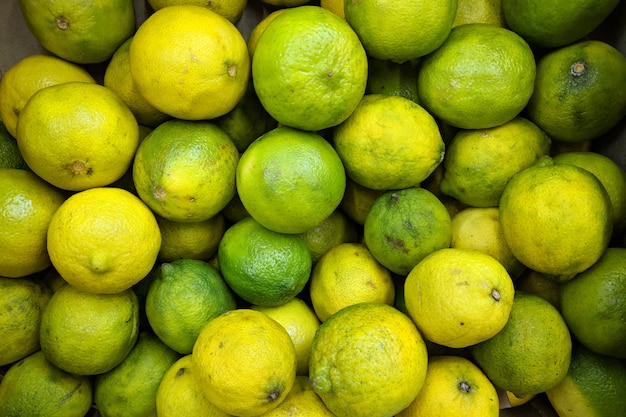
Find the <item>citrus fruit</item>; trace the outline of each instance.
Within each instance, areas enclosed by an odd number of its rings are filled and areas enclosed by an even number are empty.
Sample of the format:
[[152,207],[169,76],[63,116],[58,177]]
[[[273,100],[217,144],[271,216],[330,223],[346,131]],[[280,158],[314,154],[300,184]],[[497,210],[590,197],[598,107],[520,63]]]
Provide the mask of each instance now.
[[515,258],[507,244],[503,234],[501,226],[498,219],[498,207],[481,208],[469,207],[460,211],[452,217],[451,230],[452,231],[450,247],[455,248],[478,250],[491,256],[505,267],[511,278],[516,279],[526,268]]
[[465,129],[481,129],[498,126],[516,117],[525,107],[533,92],[536,69],[534,56],[530,47],[519,35],[505,28],[483,23],[474,23],[455,27],[440,47],[423,59],[418,75],[418,92],[421,104],[435,117],[452,126]]
[[96,376],[94,380],[94,404],[102,417],[144,416],[156,412],[156,393],[163,376],[179,357],[177,353],[165,345],[159,338],[149,331],[143,331],[139,335],[135,345],[123,361],[112,370]]
[[505,239],[514,256],[530,269],[550,275],[560,280],[570,279],[573,275],[586,269],[598,260],[608,245],[611,235],[613,223],[613,216],[609,196],[602,185],[593,174],[577,166],[555,164],[550,157],[543,157],[540,161],[513,176],[506,186],[502,194],[499,207],[499,219]]
[[514,394],[509,391],[505,392],[510,407],[517,407],[521,405],[525,404],[530,401],[537,396],[535,395],[537,394],[528,394],[521,397],[518,397]]
[[11,364],[39,350],[40,346],[39,330],[42,314],[52,294],[51,289],[41,282],[25,278],[10,278],[0,277],[0,338],[5,345],[0,355],[0,366]]
[[192,370],[198,384],[208,400],[227,413],[243,417],[260,415],[277,407],[285,398],[293,386],[296,373],[296,354],[294,346],[288,333],[280,324],[262,312],[248,309],[238,309],[227,312],[211,321],[202,330],[192,351]]
[[289,335],[294,345],[296,352],[297,363],[296,372],[297,375],[308,375],[308,367],[311,345],[315,334],[320,324],[319,320],[312,309],[306,302],[299,298],[295,298],[281,305],[273,307],[268,307],[253,305],[250,308],[264,313],[276,321],[283,326]]
[[618,359],[595,353],[575,343],[573,348],[570,366],[567,375],[558,385],[547,391],[547,397],[559,416],[566,417],[580,417],[613,416],[618,415],[626,409],[626,367],[623,362]]
[[237,149],[228,135],[212,122],[202,121],[171,120],[161,124],[150,133],[139,146],[133,164],[133,178],[139,197],[158,215],[172,221],[203,221],[213,217],[225,207],[235,193],[235,174],[239,156]]
[[451,239],[451,221],[450,216],[446,208],[434,194],[424,188],[412,187],[406,189],[386,191],[375,200],[368,213],[364,225],[364,242],[376,260],[392,272],[402,275],[407,275],[416,264],[426,256],[436,250],[449,247]]
[[454,348],[462,348],[482,342],[497,334],[507,323],[513,302],[514,292],[513,283],[505,268],[494,258],[482,252],[470,249],[446,248],[434,252],[422,260],[407,276],[404,287],[404,298],[407,311],[424,337],[437,344]]
[[43,415],[59,417],[84,417],[88,412],[92,404],[93,393],[92,382],[90,377],[75,375],[64,371],[56,367],[46,360],[42,351],[37,351],[11,366],[3,377],[0,386],[0,415],[7,416],[38,416]]
[[581,39],[592,32],[611,12],[619,2],[619,0],[602,0],[598,1],[580,0],[568,2],[546,2],[539,0],[502,0],[502,7],[506,22],[509,27],[530,42],[536,45],[549,48],[564,46]]
[[22,156],[15,138],[7,130],[1,119],[0,121],[0,168],[28,169],[27,165]]
[[47,238],[47,247],[53,266],[67,282],[82,290],[97,293],[116,293],[129,288],[147,275],[152,268],[157,257],[161,241],[159,228],[154,216],[141,200],[129,192],[118,188],[93,188],[73,195],[63,202],[50,221]]
[[23,277],[41,271],[50,266],[51,262],[47,250],[47,232],[50,221],[56,211],[65,200],[65,196],[57,189],[29,171],[20,169],[0,168],[0,276],[12,278]]
[[256,45],[252,62],[252,77],[255,89],[261,102],[270,115],[282,125],[310,131],[317,131],[337,125],[346,119],[356,107],[364,93],[367,80],[367,56],[358,37],[346,21],[329,11],[318,6],[307,5],[289,9],[274,18],[264,30]]
[[130,51],[130,47],[133,37],[130,37],[119,46],[109,61],[105,69],[103,80],[103,85],[117,94],[133,113],[139,124],[149,126],[156,126],[168,119],[169,116],[155,108],[143,97],[130,73],[130,65],[129,61]]
[[358,230],[355,223],[343,212],[337,209],[328,217],[316,226],[300,235],[306,242],[312,257],[312,262],[315,263],[329,250],[336,245],[343,243],[356,242],[358,238]]
[[363,302],[378,302],[390,305],[394,303],[395,289],[391,273],[378,262],[370,252],[366,246],[360,243],[343,243],[332,248],[314,265],[310,280],[310,294],[312,305],[317,315],[322,322],[326,320],[335,313],[345,307]]
[[554,50],[541,57],[537,64],[537,73],[534,92],[528,103],[527,117],[548,133],[554,140],[568,142],[579,142],[594,139],[606,133],[622,119],[626,113],[626,92],[623,87],[626,82],[626,57],[613,46],[601,41],[591,40],[580,42]]
[[308,415],[318,417],[336,417],[326,406],[319,396],[315,392],[312,387],[307,376],[297,374],[293,387],[283,402],[277,407],[262,415],[265,417],[291,417],[297,415]]
[[387,190],[374,190],[363,186],[359,184],[347,177],[344,195],[340,204],[340,209],[348,215],[353,221],[359,225],[364,225],[368,213],[375,200]]
[[382,94],[365,95],[349,118],[334,129],[332,135],[332,142],[345,167],[347,176],[367,188],[382,190],[400,189],[417,186],[433,172],[443,159],[445,146],[436,122],[430,114],[419,105],[404,97]]
[[249,303],[264,306],[277,306],[285,303],[299,294],[308,281],[312,266],[311,254],[305,241],[297,235],[274,232],[266,228],[251,217],[246,217],[228,228],[219,244],[217,256],[221,273],[224,279],[234,292]]
[[546,300],[539,296],[517,291],[515,295],[509,319],[503,329],[497,334],[489,339],[470,348],[473,359],[494,384],[494,385],[519,397],[529,394],[537,394],[551,389],[563,380],[568,372],[572,348],[572,342],[568,328],[559,311]]
[[19,3],[24,20],[30,31],[43,47],[54,54],[69,61],[81,64],[91,64],[104,62],[111,57],[119,45],[131,36],[135,28],[135,13],[134,2],[130,0],[120,0],[92,2],[87,3],[79,0],[45,0],[41,1],[27,0],[20,0]]
[[273,11],[266,16],[261,19],[252,29],[249,35],[247,44],[250,57],[252,58],[256,49],[257,44],[260,37],[263,33],[266,27],[280,14],[289,9],[287,8],[280,8]]
[[23,58],[3,73],[0,79],[0,118],[11,135],[15,137],[17,133],[17,120],[25,104],[35,92],[46,87],[67,82],[78,82],[95,83],[94,78],[82,67],[52,55],[40,54],[33,54]]
[[175,5],[158,10],[152,14],[138,27],[130,46],[130,72],[140,91],[149,103],[159,110],[175,118],[190,120],[212,119],[225,114],[232,110],[244,94],[250,72],[250,60],[246,43],[240,32],[229,20],[206,7],[195,5]]
[[233,197],[227,204],[221,212],[224,216],[226,220],[232,224],[244,218],[249,216],[249,214],[243,205],[239,197],[238,192]]
[[330,411],[338,417],[379,416],[393,416],[412,402],[424,384],[428,358],[425,344],[419,332],[408,317],[393,307],[380,303],[359,303],[340,310],[321,325],[313,341],[309,369],[309,379],[314,391],[319,395]]
[[560,282],[556,281],[553,277],[539,272],[528,269],[520,276],[516,279],[514,283],[516,290],[537,295],[547,300],[560,311]]
[[366,89],[366,94],[383,94],[401,96],[419,104],[419,98],[417,88],[417,75],[420,60],[417,59],[400,63],[387,60],[382,60],[368,57],[368,75]]
[[179,259],[190,259],[207,260],[216,254],[219,243],[226,229],[226,221],[224,216],[221,212],[206,220],[195,222],[188,222],[172,221],[159,216],[155,216],[161,233],[162,241],[158,257],[161,261],[170,262]]
[[495,25],[501,27],[506,27],[506,23],[502,4],[502,0],[458,0],[457,8],[455,18],[453,23],[453,27],[471,23],[485,23]]
[[238,22],[242,15],[247,4],[247,0],[213,0],[209,1],[203,0],[147,0],[152,9],[156,11],[165,7],[177,5],[192,5],[203,6],[223,16],[233,23]]
[[73,191],[108,185],[122,177],[129,167],[138,145],[139,137],[138,125],[133,113],[113,91],[99,84],[80,82],[69,82],[55,85],[37,91],[28,101],[22,110],[18,119],[16,140],[23,156],[28,165],[38,176],[60,188]]
[[303,131],[287,127],[278,127],[266,133],[252,143],[241,156],[236,171],[236,186],[239,197],[244,207],[253,218],[265,227],[276,232],[296,234],[302,233],[316,226],[328,217],[339,206],[345,189],[346,177],[343,165],[333,146],[317,133]]
[[320,2],[320,6],[334,13],[340,17],[345,18],[344,8],[345,2],[345,0],[321,0]]
[[346,1],[344,9],[345,19],[355,31],[361,40],[368,55],[374,58],[391,60],[397,62],[403,62],[429,54],[442,44],[450,32],[457,7],[457,0],[447,0],[435,3],[421,0],[417,1],[399,3],[389,0],[365,0],[361,1]]
[[560,285],[560,292],[561,312],[570,329],[571,333],[587,348],[599,354],[621,358],[626,358],[626,303],[626,248],[609,247],[598,261],[586,270],[578,274],[571,280]]
[[50,362],[64,371],[78,375],[94,375],[106,372],[120,364],[132,349],[137,339],[139,331],[139,314],[138,299],[131,288],[114,294],[94,294],[78,290],[70,284],[62,285],[52,296],[42,315],[40,331],[41,350]]
[[308,0],[261,0],[263,3],[274,6],[285,7],[293,7],[300,6],[308,2]]
[[182,259],[167,263],[163,263],[153,271],[154,276],[148,290],[145,302],[146,313],[150,326],[156,335],[169,347],[182,354],[190,354],[200,332],[206,323],[223,313],[236,308],[236,302],[231,291],[224,282],[218,270],[207,262],[189,259]]
[[499,406],[498,395],[494,386],[480,369],[470,360],[460,356],[441,355],[443,356],[430,356],[424,387],[418,394],[415,400],[404,410],[395,416],[400,417],[443,417],[447,416],[454,417],[472,416],[495,417],[499,416]]
[[551,141],[547,134],[536,125],[523,117],[518,117],[499,126],[485,129],[461,130],[456,133],[447,148],[443,163],[444,171],[439,186],[442,193],[453,197],[465,204],[475,207],[497,207],[504,187],[515,174],[532,165],[540,158],[549,154]]

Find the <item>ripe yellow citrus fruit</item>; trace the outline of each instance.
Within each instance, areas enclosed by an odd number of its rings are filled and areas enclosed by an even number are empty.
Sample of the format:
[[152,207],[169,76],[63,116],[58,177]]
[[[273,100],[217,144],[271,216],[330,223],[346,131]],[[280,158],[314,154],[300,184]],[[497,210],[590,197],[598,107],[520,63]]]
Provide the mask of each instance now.
[[345,243],[336,246],[328,251],[316,264],[313,269],[310,280],[310,295],[313,308],[321,321],[325,321],[336,312],[347,306],[364,302],[377,302],[392,305],[395,299],[395,289],[390,271],[385,268],[375,259],[366,246],[360,243]]
[[259,39],[265,30],[266,27],[279,15],[284,12],[288,10],[288,8],[280,8],[273,11],[266,16],[257,23],[252,29],[248,38],[248,51],[252,59]]
[[42,314],[52,294],[50,288],[40,281],[24,278],[10,278],[0,277],[0,325],[0,339],[4,341],[4,347],[0,353],[0,366],[4,366],[15,362],[39,350],[40,346],[40,324]]
[[165,373],[180,356],[166,345],[155,335],[150,331],[143,331],[139,335],[133,348],[120,364],[111,370],[95,377],[94,382],[94,404],[102,417],[125,417],[145,415],[156,412],[156,392]]
[[407,276],[404,287],[404,299],[408,313],[426,339],[438,344],[454,348],[461,348],[477,344],[490,338],[499,332],[507,323],[513,302],[514,292],[513,282],[504,267],[492,257],[476,250],[452,248],[446,248],[434,252],[422,260]]
[[348,177],[367,188],[381,190],[393,190],[417,186],[433,172],[443,159],[445,146],[436,122],[432,116],[419,105],[404,97],[382,94],[365,95],[349,118],[334,129],[332,135],[333,144],[343,163]]
[[619,0],[580,0],[554,3],[537,0],[502,0],[502,7],[508,27],[535,45],[549,48],[560,47],[582,39],[591,32],[609,15],[619,2]]
[[543,56],[538,61],[535,88],[527,109],[528,118],[544,130],[555,140],[566,142],[580,142],[596,138],[607,132],[621,120],[626,112],[626,92],[623,87],[626,83],[626,58],[618,49],[607,43],[595,40],[580,42],[554,50]]
[[366,94],[383,94],[401,96],[419,104],[419,99],[417,85],[417,74],[420,60],[417,59],[401,63],[395,62],[388,60],[381,60],[369,57],[368,62],[368,76],[366,90]]
[[424,188],[412,187],[406,189],[386,191],[375,200],[367,215],[364,225],[364,242],[376,260],[389,270],[397,274],[406,275],[425,257],[436,250],[449,247],[451,239],[451,219],[448,211],[441,201],[432,193]]
[[93,188],[73,195],[63,202],[50,221],[47,238],[47,247],[53,266],[67,282],[82,290],[97,293],[117,293],[129,288],[138,282],[150,272],[157,257],[161,241],[160,232],[154,215],[141,200],[129,192],[118,188]]
[[192,5],[203,6],[223,16],[233,23],[238,22],[242,15],[247,4],[247,0],[213,0],[209,1],[203,0],[148,0],[149,5],[156,11],[165,7],[177,5]]
[[221,212],[206,220],[195,222],[182,222],[169,220],[157,215],[155,216],[161,233],[162,241],[158,258],[163,261],[170,262],[179,259],[189,259],[208,260],[216,253],[220,241],[226,229],[226,221],[224,216]]
[[65,195],[57,189],[31,172],[26,170],[9,168],[0,168],[0,276],[12,278],[23,277],[43,270],[48,267],[51,263],[47,249],[47,231],[52,217],[56,211],[65,200]]
[[337,208],[331,215],[316,226],[299,235],[305,240],[311,253],[312,261],[314,264],[330,249],[342,243],[357,242],[359,231],[355,223],[342,211]]
[[263,312],[283,326],[291,338],[295,348],[297,360],[296,375],[308,375],[308,368],[311,344],[317,330],[319,328],[320,322],[314,311],[306,302],[299,298],[295,298],[279,306],[271,307],[252,305],[251,309]]
[[25,21],[30,31],[44,48],[56,55],[69,61],[81,64],[91,64],[104,62],[111,57],[120,44],[130,37],[135,29],[135,13],[134,2],[130,0],[116,0],[101,2],[91,2],[87,3],[79,0],[65,0],[61,1],[51,0],[38,1],[30,0],[20,0],[19,4]]
[[322,417],[336,417],[326,406],[319,396],[315,392],[312,387],[307,376],[301,375],[297,375],[292,389],[284,400],[279,406],[263,415],[265,417],[291,417],[295,415]]
[[236,301],[232,293],[223,280],[218,270],[210,264],[204,261],[188,259],[181,259],[168,263],[163,263],[153,271],[152,281],[147,292],[145,303],[145,312],[151,328],[158,337],[169,347],[182,354],[190,354],[200,332],[206,323],[223,313],[236,308]]
[[51,416],[80,417],[87,415],[92,404],[93,392],[92,381],[89,377],[75,375],[64,371],[51,364],[44,356],[42,351],[37,351],[11,366],[3,377],[0,386],[0,415],[7,416],[30,416],[41,415],[42,411]]
[[252,62],[252,77],[255,89],[261,102],[271,116],[283,125],[305,130],[316,131],[334,126],[345,120],[357,106],[365,90],[367,79],[367,57],[359,38],[345,21],[333,13],[321,7],[309,5],[289,9],[273,19],[263,32],[257,43]]
[[400,3],[389,0],[365,0],[361,1],[346,1],[344,11],[346,20],[359,36],[369,57],[391,60],[397,62],[403,62],[429,54],[442,44],[450,32],[457,8],[457,0],[445,0],[434,4],[424,0]]
[[532,165],[540,158],[549,154],[551,142],[549,136],[536,125],[523,117],[517,117],[512,120],[499,126],[486,129],[466,130],[459,130],[448,145],[443,163],[443,176],[439,185],[441,192],[457,199],[463,203],[475,207],[498,207],[503,188],[515,174]]
[[244,94],[250,72],[250,60],[246,43],[241,33],[228,19],[205,7],[194,5],[175,5],[158,10],[149,16],[136,31],[130,46],[130,72],[140,91],[149,103],[159,110],[175,118],[191,120],[211,119],[225,114],[232,110]]
[[77,375],[95,375],[109,371],[121,363],[135,345],[139,332],[139,306],[136,294],[130,289],[114,294],[94,294],[81,291],[66,283],[53,294],[44,311],[41,322],[40,335],[41,348],[47,360],[62,370]]
[[509,319],[503,329],[497,334],[489,339],[470,348],[473,359],[496,386],[519,397],[544,392],[559,384],[567,374],[570,362],[572,347],[572,341],[567,325],[558,310],[546,300],[536,295],[516,291]]
[[626,367],[623,361],[593,352],[577,344],[573,348],[570,366],[566,377],[555,387],[547,391],[547,396],[551,404],[559,415],[565,417],[589,417],[618,415],[626,409]]
[[311,256],[305,241],[297,235],[274,232],[264,227],[251,217],[246,217],[230,227],[225,233],[218,247],[218,255],[219,268],[224,279],[234,292],[249,303],[264,306],[277,306],[285,303],[299,294],[305,286],[308,281],[312,266]]
[[408,317],[391,306],[380,303],[360,303],[340,310],[321,325],[314,339],[311,351],[309,378],[314,390],[322,399],[330,411],[339,417],[392,416],[408,406],[414,399],[424,384],[428,358],[425,344],[418,330]]
[[550,157],[543,157],[539,162],[515,175],[507,184],[502,194],[499,207],[499,219],[505,239],[515,257],[530,269],[550,275],[561,280],[571,279],[575,274],[584,271],[598,260],[608,245],[612,233],[613,219],[612,208],[608,194],[597,178],[590,172],[572,165],[555,164]]
[[16,125],[18,117],[26,103],[34,93],[43,88],[53,85],[68,82],[78,82],[95,83],[94,79],[87,70],[80,66],[52,55],[34,54],[22,59],[7,70],[0,79],[0,118],[11,135],[15,137],[17,133]]
[[166,372],[163,376],[157,390],[156,397],[156,412],[159,417],[176,417],[180,416],[193,417],[230,417],[230,415],[216,407],[206,399],[195,379],[193,375],[192,362],[192,356],[189,354],[182,357],[175,362]]
[[117,49],[109,61],[106,67],[103,78],[103,85],[116,93],[134,114],[138,122],[142,125],[155,127],[169,118],[169,116],[155,108],[143,97],[130,73],[130,64],[129,60],[130,52],[130,47],[133,37],[130,37]]
[[472,362],[468,359],[460,356],[441,355],[429,357],[428,369],[424,386],[410,406],[395,416],[400,417],[450,417],[471,416],[494,417],[499,416],[499,406],[498,395],[495,388],[484,373]]
[[609,247],[594,265],[577,275],[571,280],[560,285],[560,292],[561,312],[571,331],[578,341],[591,350],[599,354],[621,358],[626,358],[626,324],[623,319],[626,314],[626,293],[624,289],[626,285],[626,248]]
[[505,27],[506,25],[502,4],[502,0],[458,0],[457,9],[453,25],[454,27],[471,23],[485,23],[495,25],[501,27]]
[[334,13],[340,17],[345,18],[344,8],[345,2],[345,0],[321,0],[320,2],[320,6]]
[[129,167],[139,143],[139,132],[137,122],[132,112],[114,92],[103,86],[94,83],[70,82],[54,85],[40,90],[32,96],[22,110],[18,119],[16,140],[25,160],[34,172],[45,180],[62,189],[77,191],[108,185],[122,177]]
[[265,134],[251,144],[241,156],[237,167],[236,180],[237,193],[247,211],[253,218],[265,227],[276,232],[295,234],[303,233],[319,224],[335,211],[342,199],[346,182],[345,170],[340,158],[332,145],[319,134],[286,127],[278,127]]
[[207,324],[200,334],[192,352],[192,369],[197,382],[207,399],[221,409],[230,414],[245,417],[257,416],[275,408],[285,399],[293,386],[296,374],[296,354],[294,346],[288,333],[280,324],[262,312],[249,309],[237,309],[223,314]]
[[235,176],[239,155],[236,147],[228,135],[212,122],[202,121],[170,120],[158,126],[140,144],[135,156],[132,171],[134,183],[139,197],[158,215],[172,221],[192,222],[203,221],[213,217],[222,210],[236,193]]
[[421,104],[437,118],[452,126],[467,129],[482,129],[497,126],[511,120],[518,115],[528,102],[533,92],[536,69],[535,59],[531,48],[519,35],[505,28],[483,23],[475,23],[454,27],[440,48],[423,59],[418,75],[418,92]]

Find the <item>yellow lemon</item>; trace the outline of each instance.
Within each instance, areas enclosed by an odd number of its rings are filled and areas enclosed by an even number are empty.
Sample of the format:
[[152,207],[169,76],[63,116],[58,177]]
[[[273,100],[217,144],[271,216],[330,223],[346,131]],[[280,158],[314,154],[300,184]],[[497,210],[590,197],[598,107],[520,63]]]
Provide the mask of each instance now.
[[380,303],[360,303],[340,310],[321,325],[313,341],[309,369],[309,378],[314,390],[321,398],[331,412],[339,417],[392,416],[404,409],[413,401],[425,382],[428,358],[425,344],[418,330],[407,316],[390,306]]
[[443,159],[445,146],[436,122],[430,114],[419,105],[404,97],[380,94],[365,95],[349,118],[333,130],[332,141],[345,167],[347,176],[367,188],[382,190],[400,189],[417,186],[431,174]]
[[148,0],[149,5],[156,11],[165,7],[177,5],[192,5],[203,6],[223,16],[233,23],[238,22],[242,15],[247,4],[247,0],[212,0],[207,2],[206,0]]
[[236,308],[236,301],[232,293],[223,280],[218,270],[207,262],[189,259],[181,259],[168,263],[164,263],[154,269],[146,296],[145,303],[146,316],[152,330],[167,346],[182,354],[190,354],[200,332],[206,323],[223,313]]
[[273,19],[263,32],[257,43],[252,62],[252,77],[255,89],[261,102],[271,116],[283,125],[305,130],[316,131],[337,125],[346,119],[356,107],[364,93],[367,80],[367,57],[359,38],[345,21],[333,13],[321,7],[309,5],[291,8]]
[[312,387],[307,376],[301,375],[297,375],[292,389],[282,403],[274,409],[268,412],[263,414],[263,417],[285,417],[304,416],[327,417],[336,417],[326,406],[319,396],[315,392]]
[[318,134],[287,127],[279,127],[268,132],[252,143],[241,156],[236,171],[236,188],[240,199],[249,214],[263,226],[276,232],[295,234],[303,233],[316,226],[331,215],[340,204],[345,189],[346,177],[344,167],[339,156],[331,144]]
[[43,409],[49,416],[82,417],[88,414],[92,404],[93,392],[92,381],[89,377],[75,375],[64,371],[51,364],[44,356],[43,352],[37,351],[11,366],[3,377],[0,386],[0,415],[7,416],[30,416],[41,415]]
[[138,282],[150,272],[157,257],[161,241],[158,225],[152,213],[141,200],[129,192],[118,188],[94,188],[71,195],[55,213],[48,228],[47,243],[50,258],[54,267],[68,283],[82,290],[97,293],[117,293],[129,288]]
[[325,321],[336,312],[347,306],[364,302],[378,302],[393,305],[395,297],[395,288],[390,271],[383,267],[374,257],[365,245],[358,243],[345,243],[336,246],[328,251],[318,262],[313,269],[310,280],[310,295],[313,308],[321,321]]
[[43,270],[48,267],[51,263],[47,249],[47,231],[53,215],[65,200],[65,195],[57,189],[31,172],[26,170],[7,168],[0,168],[0,276],[12,278],[24,277]]
[[39,350],[40,346],[40,324],[42,314],[53,292],[43,283],[35,280],[24,278],[10,278],[0,277],[0,339],[4,342],[4,347],[0,353],[0,366],[4,366],[17,361]]
[[139,197],[158,215],[172,221],[193,222],[204,221],[217,215],[236,193],[235,176],[239,155],[237,149],[228,135],[213,123],[204,121],[171,120],[161,124],[150,133],[138,147],[132,169],[133,180]]
[[430,356],[426,378],[423,388],[409,407],[395,416],[400,417],[462,417],[466,416],[499,417],[499,406],[498,395],[495,388],[484,373],[470,360],[460,356],[441,355],[443,356]]
[[288,333],[280,324],[262,312],[249,309],[238,309],[225,313],[208,323],[201,332],[192,352],[192,370],[198,384],[208,400],[227,413],[243,417],[258,416],[277,407],[286,398],[294,383],[296,372],[296,354],[294,346]]
[[505,28],[483,23],[474,23],[455,27],[440,47],[423,59],[418,75],[418,92],[421,104],[435,117],[452,126],[467,129],[482,129],[497,126],[511,120],[518,115],[527,104],[533,92],[536,70],[534,55],[529,45],[516,33]]
[[16,140],[25,160],[34,172],[45,180],[60,188],[73,191],[108,185],[122,177],[129,167],[139,143],[139,131],[137,122],[132,112],[114,92],[103,86],[94,83],[70,82],[54,85],[40,90],[34,94],[24,107],[18,119]]
[[139,332],[139,309],[137,295],[130,289],[113,294],[94,294],[81,291],[66,283],[53,294],[44,311],[41,322],[40,335],[41,350],[49,361],[62,370],[77,375],[95,375],[109,371],[121,363],[135,345]]
[[248,48],[249,54],[252,60],[259,39],[265,30],[266,27],[279,15],[284,12],[288,10],[288,8],[280,8],[273,11],[259,21],[252,29],[248,38]]
[[194,5],[175,5],[158,10],[149,16],[136,31],[130,46],[130,72],[140,91],[149,103],[159,110],[175,118],[191,120],[210,119],[223,115],[232,110],[244,94],[250,72],[250,60],[245,40],[239,31],[228,19],[205,7]]
[[135,345],[121,363],[111,370],[95,377],[94,382],[94,404],[102,417],[126,417],[142,415],[148,415],[155,412],[156,406],[156,392],[165,373],[180,356],[166,345],[150,331],[143,331],[139,335]]
[[190,417],[229,417],[230,415],[216,407],[206,399],[195,379],[193,375],[192,362],[192,356],[189,354],[182,357],[175,362],[166,372],[163,376],[157,390],[156,397],[156,412],[159,417],[177,417],[181,416]]
[[68,82],[78,82],[95,83],[94,79],[87,70],[80,66],[52,55],[34,54],[25,57],[4,72],[0,80],[0,118],[8,131],[14,138],[17,134],[16,126],[18,117],[26,103],[34,93],[43,88],[53,85]]
[[379,59],[386,59],[398,62],[403,62],[429,54],[439,47],[444,41],[450,32],[457,8],[457,0],[445,0],[435,4],[424,0],[400,3],[389,0],[365,0],[363,1],[346,1],[344,9],[345,18],[359,36],[369,56]]
[[473,359],[494,384],[494,385],[519,397],[544,392],[559,384],[567,374],[571,358],[572,342],[569,330],[559,311],[546,300],[536,295],[516,291],[509,319],[503,329],[497,334],[489,339],[470,348]]
[[521,397],[521,398],[516,396],[516,395],[509,391],[506,391],[505,393],[510,406],[511,407],[516,407],[525,404],[530,401],[537,396],[535,395],[537,394],[528,394]]
[[358,230],[355,223],[344,213],[340,210],[335,210],[331,215],[316,226],[299,235],[305,240],[311,253],[313,263],[315,263],[329,250],[340,243],[356,242],[358,238]]
[[345,18],[344,8],[345,2],[345,0],[321,0],[320,2],[320,6],[334,13],[340,17]]
[[377,198],[368,212],[364,225],[364,242],[376,260],[392,272],[402,275],[407,275],[415,265],[426,256],[436,250],[449,247],[451,239],[451,219],[448,211],[441,201],[433,194],[425,189],[417,187],[387,191]]
[[25,21],[30,31],[45,49],[64,59],[81,64],[91,64],[104,62],[111,57],[120,44],[130,37],[135,29],[135,13],[134,2],[130,0],[119,0],[91,2],[87,3],[80,0],[37,0],[20,0],[19,4]]
[[506,325],[513,304],[514,292],[513,283],[505,268],[492,257],[482,252],[469,249],[448,248],[436,251],[421,261],[407,276],[404,288],[404,295],[407,311],[426,339],[438,344],[454,348],[461,348],[477,344],[492,337]]
[[159,216],[155,216],[161,233],[162,241],[158,258],[163,261],[170,262],[179,259],[190,259],[207,260],[216,254],[219,243],[226,229],[226,221],[224,216],[221,212],[206,220],[195,222],[186,222],[172,221]]
[[252,305],[250,309],[261,311],[276,321],[283,326],[291,338],[295,348],[297,360],[296,375],[308,375],[308,368],[311,344],[317,330],[320,324],[319,320],[312,309],[306,302],[299,298],[295,298],[279,306],[271,307]]
[[463,24],[476,23],[483,23],[492,24],[501,27],[506,27],[506,22],[502,5],[502,0],[458,0],[457,8],[453,26],[455,27]]
[[600,257],[608,245],[611,235],[613,223],[613,215],[609,196],[599,180],[590,172],[572,165],[555,164],[550,157],[543,157],[539,162],[515,175],[507,184],[502,194],[499,207],[499,219],[505,239],[514,256],[529,268],[565,280],[593,265]]

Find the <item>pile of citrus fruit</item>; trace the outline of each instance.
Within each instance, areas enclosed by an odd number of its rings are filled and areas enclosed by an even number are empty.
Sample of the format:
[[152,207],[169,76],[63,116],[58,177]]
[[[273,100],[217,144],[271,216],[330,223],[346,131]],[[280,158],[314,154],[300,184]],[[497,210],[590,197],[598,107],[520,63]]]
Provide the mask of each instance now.
[[[621,50],[593,35],[625,12],[618,0],[456,0],[396,2],[389,0],[216,0],[148,0],[150,12],[140,20],[133,0],[14,0],[31,34],[49,53],[26,56],[0,77],[0,407],[0,416],[181,416],[496,417],[503,409],[543,400],[560,417],[624,417],[626,400],[626,171],[618,161],[596,150],[596,142],[616,139],[626,114],[626,58]],[[252,7],[263,16],[244,31],[242,19]]]

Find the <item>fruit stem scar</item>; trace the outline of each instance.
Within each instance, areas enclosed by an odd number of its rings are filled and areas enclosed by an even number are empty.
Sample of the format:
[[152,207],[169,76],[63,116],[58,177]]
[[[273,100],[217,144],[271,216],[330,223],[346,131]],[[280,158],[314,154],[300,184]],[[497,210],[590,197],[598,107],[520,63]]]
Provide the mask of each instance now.
[[464,393],[468,393],[471,391],[471,387],[467,382],[463,381],[461,381],[458,386],[460,390]]
[[571,75],[576,77],[580,76],[584,74],[587,68],[587,66],[586,62],[582,61],[577,61],[570,67],[570,71]]
[[491,291],[491,297],[496,301],[500,301],[501,297],[501,296],[498,290],[494,288]]
[[268,394],[267,398],[269,402],[273,402],[277,400],[280,397],[281,393],[279,390],[274,390],[269,393]]
[[164,187],[159,185],[159,186],[156,187],[154,191],[154,195],[156,199],[161,200],[165,199],[166,195],[166,192]]
[[235,78],[237,75],[237,69],[236,65],[232,64],[229,64],[227,68],[227,72],[230,77]]
[[62,16],[58,16],[55,20],[55,22],[57,26],[60,30],[67,30],[69,27],[70,26],[69,21],[66,17]]

